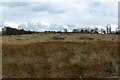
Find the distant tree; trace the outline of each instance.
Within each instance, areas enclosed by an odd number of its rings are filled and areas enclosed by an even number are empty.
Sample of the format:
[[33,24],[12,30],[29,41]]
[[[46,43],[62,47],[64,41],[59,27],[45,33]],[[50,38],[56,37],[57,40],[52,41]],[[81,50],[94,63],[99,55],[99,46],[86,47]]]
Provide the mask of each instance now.
[[116,28],[116,34],[120,34],[120,29],[118,28]]
[[65,29],[64,28],[64,32],[67,32],[69,30]]
[[57,31],[57,33],[63,33],[61,31]]
[[79,32],[78,29],[73,29],[73,31],[71,32],[75,33]]
[[85,30],[81,29],[81,33],[85,32],[83,31]]
[[17,35],[28,34],[37,33],[34,31],[26,31],[23,29],[17,30],[19,29],[8,27],[4,27],[2,30],[3,35]]
[[108,25],[106,25],[107,34],[111,34],[111,27],[109,23]]

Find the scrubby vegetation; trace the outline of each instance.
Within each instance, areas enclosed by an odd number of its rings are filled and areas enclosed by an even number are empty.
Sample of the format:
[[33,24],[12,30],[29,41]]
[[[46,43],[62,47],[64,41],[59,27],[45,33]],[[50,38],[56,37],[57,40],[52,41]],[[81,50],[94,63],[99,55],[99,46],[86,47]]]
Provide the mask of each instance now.
[[[57,34],[42,33],[38,34],[27,35],[17,36],[3,36],[3,45],[2,49],[3,53],[2,55],[3,59],[3,77],[10,78],[20,78],[18,77],[27,78],[25,77],[32,78],[80,78],[99,78],[103,77],[107,78],[116,77],[118,76],[118,50],[120,47],[117,45],[119,44],[117,35],[101,35],[95,34],[97,35],[81,34],[63,34],[61,35]],[[6,41],[9,40],[11,41]]]
[[12,28],[8,26],[9,27],[5,26],[4,27],[3,29],[2,27],[2,35],[16,35],[29,34],[38,33],[34,31],[27,31],[23,29],[20,29]]

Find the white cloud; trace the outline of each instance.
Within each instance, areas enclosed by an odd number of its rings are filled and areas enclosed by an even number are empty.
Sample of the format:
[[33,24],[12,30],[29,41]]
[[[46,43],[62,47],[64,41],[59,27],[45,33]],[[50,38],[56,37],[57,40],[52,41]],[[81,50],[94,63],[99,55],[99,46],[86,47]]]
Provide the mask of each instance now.
[[[118,20],[118,0],[81,0],[50,0],[44,1],[46,0],[41,0],[38,2],[34,0],[33,2],[32,0],[30,1],[24,0],[25,2],[22,1],[20,2],[17,0],[19,2],[15,3],[15,0],[12,4],[11,0],[4,0],[9,2],[2,3],[2,21],[0,21],[1,22],[21,23],[22,24],[18,26],[22,26],[22,28],[27,27],[27,29],[38,30],[36,29],[43,30],[56,29],[56,30],[65,28],[64,27],[64,24],[71,25],[75,25],[67,28],[72,29],[76,27],[80,27],[94,25],[102,25],[113,24],[117,25]],[[26,24],[23,23],[27,22],[26,23]]]
[[118,2],[120,0],[2,0],[2,2],[85,2],[83,1],[88,2],[92,2],[96,1],[103,2]]
[[13,28],[18,28],[18,25],[15,23],[4,23],[5,26],[9,26]]

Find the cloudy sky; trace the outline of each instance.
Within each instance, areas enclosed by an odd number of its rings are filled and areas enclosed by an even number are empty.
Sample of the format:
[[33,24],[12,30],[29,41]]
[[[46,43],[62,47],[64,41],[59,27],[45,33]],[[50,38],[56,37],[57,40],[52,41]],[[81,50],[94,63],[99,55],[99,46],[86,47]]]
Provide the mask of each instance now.
[[20,26],[21,28],[25,28],[33,30],[41,29],[42,30],[56,30],[60,29],[67,28],[71,29],[77,27],[86,26],[105,25],[110,24],[117,25],[118,23],[118,0],[80,0],[50,0],[44,1],[46,0],[40,0],[39,2],[34,0],[34,2],[31,0],[25,2],[23,1],[18,1],[12,0],[14,1],[8,0],[3,1],[5,2],[0,3],[1,4],[0,11],[3,13],[0,13],[1,20],[0,21],[1,26],[2,24],[3,23],[9,25],[15,26]]

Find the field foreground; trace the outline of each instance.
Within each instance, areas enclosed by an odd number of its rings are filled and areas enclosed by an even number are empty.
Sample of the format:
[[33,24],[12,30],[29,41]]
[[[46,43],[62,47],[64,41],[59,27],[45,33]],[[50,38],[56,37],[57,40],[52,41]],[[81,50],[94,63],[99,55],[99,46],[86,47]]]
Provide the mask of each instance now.
[[8,78],[20,78],[18,77],[25,78],[27,77],[32,78],[59,78],[84,78],[82,77],[88,78],[93,77],[97,78],[102,77],[117,77],[118,75],[118,48],[120,48],[118,45],[119,43],[118,39],[118,35],[109,35],[89,34],[58,34],[40,33],[38,34],[27,35],[13,36],[3,36],[2,56],[3,60],[3,77]]

